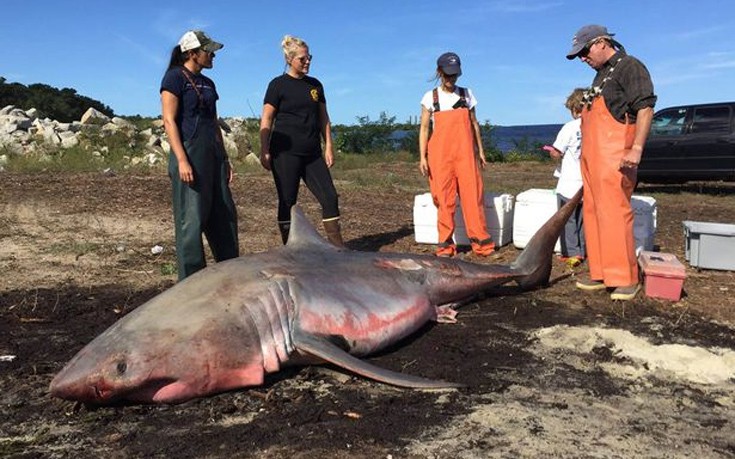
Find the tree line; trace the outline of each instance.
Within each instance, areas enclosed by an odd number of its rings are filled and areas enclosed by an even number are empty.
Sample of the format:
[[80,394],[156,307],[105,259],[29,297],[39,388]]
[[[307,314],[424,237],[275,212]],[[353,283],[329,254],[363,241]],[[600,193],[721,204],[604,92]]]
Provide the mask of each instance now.
[[8,83],[4,77],[0,77],[0,108],[11,105],[24,110],[33,108],[37,109],[41,118],[48,118],[63,122],[70,122],[81,119],[82,115],[91,107],[110,117],[115,116],[113,110],[108,106],[97,100],[78,94],[75,89],[69,88],[59,89],[45,84],[37,83],[26,86],[20,83]]
[[[334,137],[333,146],[339,151],[358,154],[383,153],[387,152],[406,151],[418,157],[418,149],[419,125],[414,123],[396,123],[396,116],[390,116],[385,112],[381,112],[377,120],[371,120],[369,116],[356,116],[357,123],[353,125],[334,125],[332,130]],[[484,154],[489,161],[504,161],[504,155],[495,144],[492,125],[486,121],[481,126]]]

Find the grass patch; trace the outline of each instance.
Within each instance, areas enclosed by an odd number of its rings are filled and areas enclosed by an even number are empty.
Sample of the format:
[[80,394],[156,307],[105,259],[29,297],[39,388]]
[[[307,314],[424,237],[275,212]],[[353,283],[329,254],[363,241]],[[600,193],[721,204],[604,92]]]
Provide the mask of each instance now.
[[160,273],[165,276],[168,276],[177,274],[177,269],[175,263],[169,262],[167,262],[160,265]]
[[336,171],[345,171],[359,169],[364,169],[379,164],[401,162],[418,162],[418,159],[407,152],[388,152],[386,153],[356,154],[344,153],[336,154],[335,164],[332,168]]
[[103,249],[103,244],[86,242],[69,241],[71,242],[62,242],[53,244],[47,247],[46,252],[52,254],[58,255],[67,254],[73,254],[78,257],[93,253],[97,253]]
[[[413,189],[426,186],[426,178],[422,177],[418,169],[418,160],[408,152],[399,152],[397,153],[350,154],[339,154],[332,169],[332,173],[335,179],[341,181],[337,188],[349,187],[361,189],[375,187],[401,189]],[[391,164],[412,163],[416,165],[415,174],[405,174],[405,167],[393,168]]]

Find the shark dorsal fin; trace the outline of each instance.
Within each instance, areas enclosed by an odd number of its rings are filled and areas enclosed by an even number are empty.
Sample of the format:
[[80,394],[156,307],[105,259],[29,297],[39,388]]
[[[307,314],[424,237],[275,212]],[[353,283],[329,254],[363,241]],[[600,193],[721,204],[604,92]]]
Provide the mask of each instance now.
[[291,209],[291,221],[287,246],[288,247],[318,246],[327,249],[339,250],[338,248],[329,242],[320,235],[316,229],[308,219],[298,205],[294,205]]

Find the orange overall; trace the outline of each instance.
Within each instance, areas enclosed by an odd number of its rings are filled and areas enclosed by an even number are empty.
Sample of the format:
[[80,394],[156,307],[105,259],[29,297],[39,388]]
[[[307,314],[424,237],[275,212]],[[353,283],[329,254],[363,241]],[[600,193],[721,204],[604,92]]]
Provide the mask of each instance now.
[[636,180],[636,169],[625,169],[624,173],[618,168],[626,148],[630,148],[633,142],[636,125],[618,122],[610,113],[603,97],[596,97],[591,106],[582,111],[582,145],[581,166],[583,178],[584,198],[583,215],[590,275],[591,280],[602,280],[607,287],[629,286],[638,283],[638,268],[633,230],[634,214],[630,203]]
[[483,255],[489,255],[494,249],[494,244],[487,231],[483,203],[483,185],[474,148],[474,138],[468,108],[455,109],[442,111],[435,110],[433,114],[433,131],[428,143],[429,184],[433,200],[438,209],[438,229],[440,250],[445,249],[449,251],[448,255],[453,255],[456,250],[452,240],[455,227],[454,222],[457,194],[459,193],[467,234],[474,252]]

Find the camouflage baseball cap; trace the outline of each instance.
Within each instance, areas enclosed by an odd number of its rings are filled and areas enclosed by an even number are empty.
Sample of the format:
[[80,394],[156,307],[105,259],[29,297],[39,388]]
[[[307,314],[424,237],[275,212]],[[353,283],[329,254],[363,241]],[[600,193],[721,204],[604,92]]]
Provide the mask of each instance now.
[[224,45],[213,40],[204,32],[200,30],[190,30],[185,33],[178,42],[182,52],[184,52],[195,49],[200,48],[208,52],[213,52],[223,48]]

